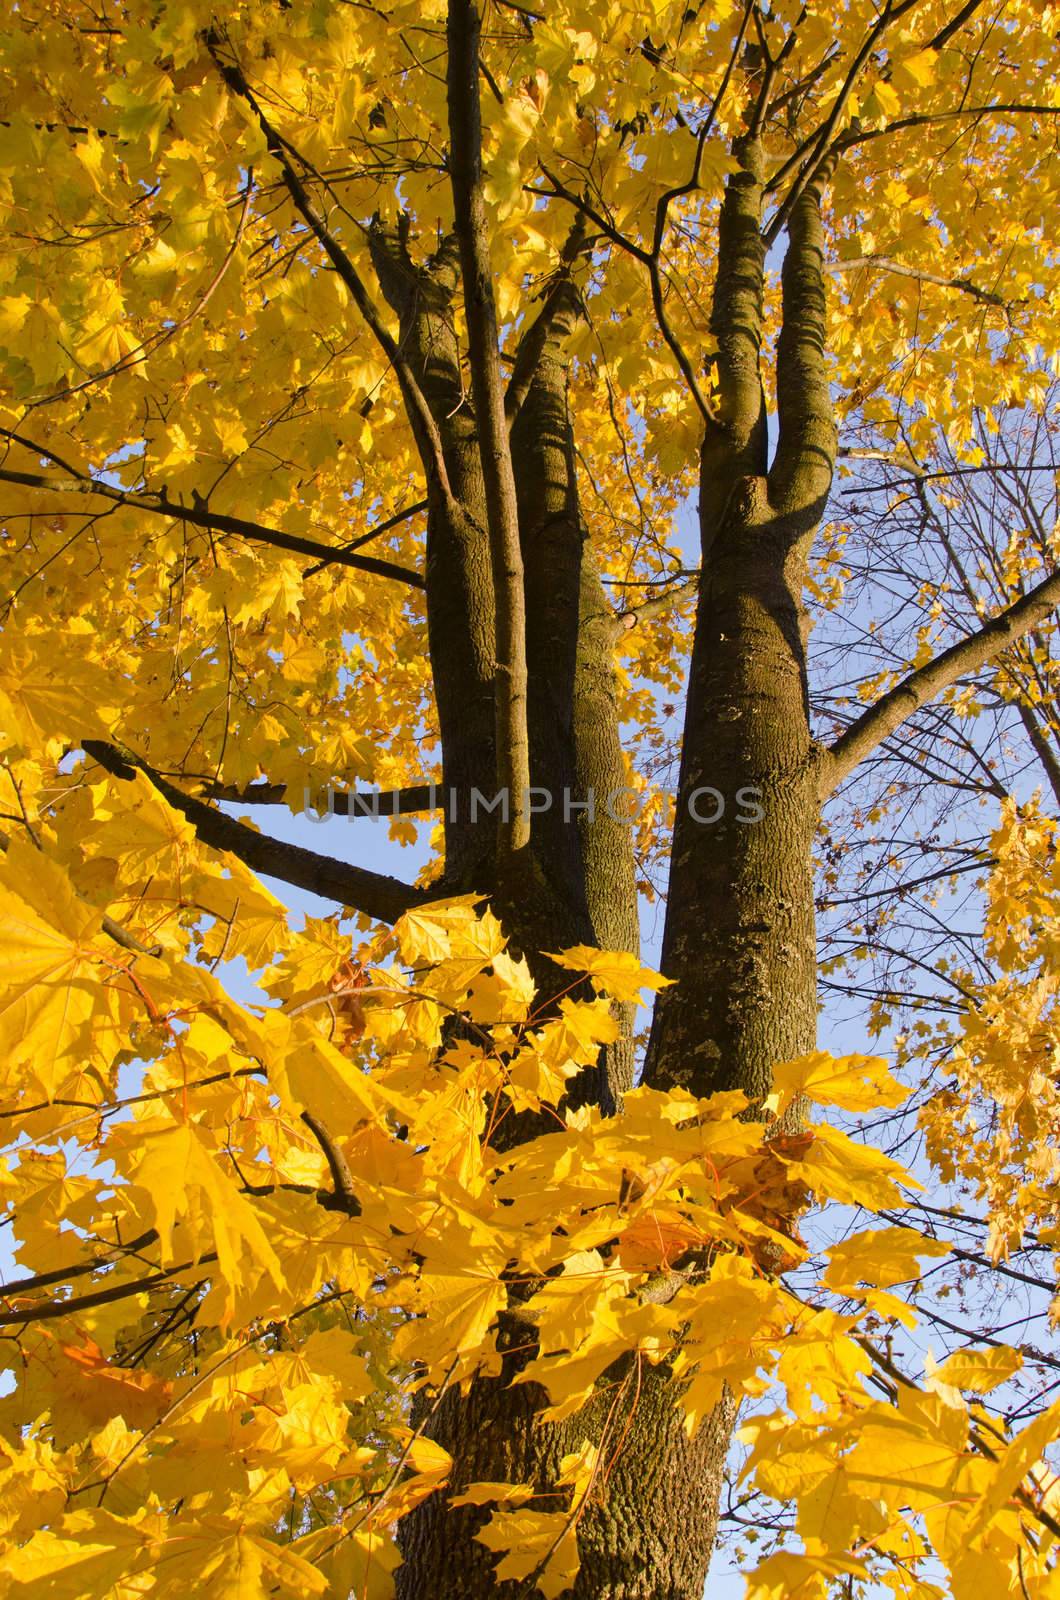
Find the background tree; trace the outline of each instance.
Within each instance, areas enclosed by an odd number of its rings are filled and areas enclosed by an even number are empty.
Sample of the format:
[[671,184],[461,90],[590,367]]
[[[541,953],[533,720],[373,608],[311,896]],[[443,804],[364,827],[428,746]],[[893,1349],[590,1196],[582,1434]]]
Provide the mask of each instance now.
[[[6,167],[4,506],[10,596],[2,662],[11,710],[8,825],[62,867],[126,952],[265,965],[287,950],[286,1003],[308,1000],[282,920],[245,868],[320,894],[362,919],[391,924],[434,898],[486,896],[535,981],[539,1017],[559,1018],[571,971],[543,953],[586,946],[636,955],[638,861],[669,852],[663,973],[642,1071],[648,1090],[701,1097],[732,1089],[762,1108],[778,1064],[812,1053],[817,1029],[814,848],[823,805],[882,750],[925,792],[949,771],[990,770],[973,739],[954,752],[972,681],[1011,706],[1047,776],[1054,768],[1047,639],[1060,590],[1047,511],[999,552],[997,509],[977,528],[970,494],[997,406],[1044,405],[1056,323],[1049,242],[1057,180],[1051,22],[1035,6],[903,0],[880,7],[529,8],[289,6],[195,7],[12,10],[3,66]],[[499,1364],[422,1401],[414,1425],[455,1460],[450,1488],[407,1508],[399,1593],[497,1593],[481,1504],[448,1505],[470,1483],[554,1483],[590,1436],[606,1433],[626,1361],[576,1416],[539,1423],[540,1389],[511,1381],[534,1356],[517,1286],[499,1319]],[[735,1403],[726,1390],[691,1439],[672,1400],[681,1387],[663,1360],[640,1367],[605,1495],[579,1499],[577,1595],[699,1595],[709,1560]],[[265,834],[221,808],[380,785],[396,817],[430,814],[432,778],[443,785],[436,861],[418,885]],[[905,496],[860,530],[862,572],[846,579],[849,626],[862,634],[893,569],[912,597],[894,611],[880,655],[846,651],[844,684],[808,668],[809,596],[827,596],[819,566],[850,565],[846,512],[821,536],[842,453],[882,463],[858,497]],[[565,1109],[617,1113],[634,1077],[629,981],[611,989],[618,1030],[602,1030],[566,1088]],[[664,756],[667,719],[680,721],[676,807],[651,804],[633,830],[601,800],[643,782]],[[326,1163],[339,1209],[360,1207],[345,1129],[306,1111],[304,1161]],[[547,1097],[530,1095],[488,1119],[488,1146],[516,1153],[556,1125]],[[80,1097],[56,1068],[17,1115],[30,1139],[59,1138],[53,1101]],[[117,1047],[102,1034],[79,1072],[112,1089]],[[317,981],[336,984],[348,951],[322,932]],[[674,512],[698,496],[699,553],[679,542]],[[831,821],[830,859],[863,837]],[[476,816],[475,792],[507,794],[507,809]],[[721,793],[725,815],[707,825],[697,794]],[[739,795],[754,792],[761,820],[741,821]],[[134,1027],[124,1062],[150,1054]],[[187,1308],[164,1337],[189,1338]]]

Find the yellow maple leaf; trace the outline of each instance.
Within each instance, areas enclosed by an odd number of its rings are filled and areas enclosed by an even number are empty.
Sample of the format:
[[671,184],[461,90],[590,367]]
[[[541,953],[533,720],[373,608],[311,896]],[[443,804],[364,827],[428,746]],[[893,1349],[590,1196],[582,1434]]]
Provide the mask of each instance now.
[[1023,1365],[1023,1354],[1017,1349],[1005,1346],[994,1346],[978,1349],[966,1349],[955,1352],[939,1366],[929,1351],[925,1359],[926,1385],[933,1390],[943,1387],[960,1392],[987,1393],[1013,1376]]
[[243,1285],[253,1288],[263,1271],[280,1290],[286,1285],[281,1264],[251,1204],[239,1191],[234,1173],[229,1178],[218,1163],[219,1149],[207,1132],[192,1122],[154,1129],[139,1128],[128,1154],[134,1187],[142,1196],[142,1209],[158,1231],[162,1258],[165,1262],[199,1260],[212,1246],[217,1252],[219,1270],[230,1307],[235,1291]]
[[544,1512],[522,1509],[514,1511],[497,1511],[475,1535],[477,1540],[501,1555],[494,1569],[497,1582],[518,1582],[525,1585],[533,1574],[535,1589],[548,1600],[554,1600],[572,1586],[578,1572],[580,1561],[573,1516],[563,1512]]
[[625,951],[604,951],[580,944],[559,953],[546,952],[558,966],[589,975],[596,985],[618,1001],[638,1001],[643,987],[655,991],[673,982],[652,969],[642,965],[637,957]]
[[747,1576],[746,1600],[824,1600],[829,1591],[829,1582],[847,1577],[868,1578],[868,1570],[864,1562],[852,1557],[832,1555],[805,1554],[783,1551],[769,1556]]
[[948,1254],[951,1247],[947,1242],[931,1239],[915,1230],[897,1226],[863,1231],[826,1250],[829,1262],[823,1282],[839,1291],[853,1289],[862,1282],[886,1289],[920,1277],[918,1257],[940,1257]]
[[909,1175],[899,1162],[872,1147],[856,1142],[840,1131],[823,1124],[813,1124],[812,1137],[804,1156],[796,1161],[782,1158],[791,1177],[800,1179],[820,1197],[878,1210],[907,1204],[899,1184],[917,1189],[924,1187]]
[[96,943],[103,915],[78,897],[66,873],[23,840],[15,838],[8,847],[0,868],[0,1043],[9,1070],[29,1061],[41,1091],[49,1098],[57,1092],[77,1052],[92,1050],[86,1031],[93,1020],[102,1025],[113,1016],[114,994],[102,984],[114,962]]
[[817,1104],[834,1105],[847,1111],[861,1111],[895,1107],[905,1102],[909,1093],[892,1075],[885,1061],[880,1057],[857,1055],[837,1058],[824,1051],[816,1051],[799,1058],[779,1064],[774,1069],[774,1085],[779,1094],[777,1114],[782,1115],[794,1097],[801,1095]]
[[1053,1444],[1060,1433],[1060,1401],[1055,1401],[1011,1442],[992,1466],[989,1485],[970,1510],[963,1531],[965,1541],[975,1542],[987,1534],[992,1522],[1021,1484],[1027,1473],[1039,1463],[1047,1447]]
[[479,1481],[468,1484],[462,1493],[450,1497],[450,1502],[453,1506],[494,1504],[508,1506],[512,1505],[519,1506],[534,1497],[537,1492],[533,1485],[523,1484],[512,1484],[505,1482]]
[[525,958],[514,959],[502,952],[492,958],[492,973],[478,975],[472,980],[468,1000],[468,1012],[475,1021],[491,1025],[501,1022],[520,1022],[525,1020],[535,997],[536,989]]

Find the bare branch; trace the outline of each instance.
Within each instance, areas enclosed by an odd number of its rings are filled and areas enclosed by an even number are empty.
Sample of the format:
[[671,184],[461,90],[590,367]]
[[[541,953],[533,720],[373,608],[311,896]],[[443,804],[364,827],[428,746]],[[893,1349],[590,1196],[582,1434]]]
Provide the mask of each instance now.
[[951,278],[906,265],[882,256],[868,255],[829,263],[827,269],[830,273],[838,274],[861,269],[874,269],[964,293],[981,303],[1004,309],[1010,304],[1000,295],[993,291],[981,288],[966,276]]
[[993,661],[1000,653],[1041,623],[1060,605],[1060,572],[1054,573],[975,632],[944,651],[923,667],[915,670],[867,710],[837,740],[828,753],[821,770],[821,796],[823,800],[870,754],[913,714],[959,680]]
[[667,613],[682,602],[698,593],[701,576],[696,572],[683,582],[638,605],[619,612],[615,618],[616,635],[620,636],[642,624]]
[[351,554],[378,537],[429,509],[429,500],[423,499],[400,510],[339,548],[337,555],[330,555],[303,571],[302,575],[304,579],[315,575],[331,564],[342,561],[344,554]]
[[[328,815],[374,819],[423,814],[444,808],[443,794],[436,783],[424,783],[388,791],[328,790]],[[202,792],[205,798],[234,803],[254,805],[283,805],[288,803],[288,787],[264,781],[241,786],[208,782]]]

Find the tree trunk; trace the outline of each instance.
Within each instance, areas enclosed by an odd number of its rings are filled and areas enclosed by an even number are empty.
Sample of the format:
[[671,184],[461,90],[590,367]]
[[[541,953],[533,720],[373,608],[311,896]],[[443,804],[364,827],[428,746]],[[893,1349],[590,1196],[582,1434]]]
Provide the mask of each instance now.
[[816,960],[811,846],[817,821],[817,763],[807,717],[801,594],[804,561],[790,525],[770,514],[765,477],[744,478],[713,541],[704,571],[692,658],[662,968],[680,981],[657,998],[645,1080],[658,1087],[680,1086],[700,1095],[738,1086],[754,1099],[769,1093],[773,1064],[812,1049],[816,1030]]
[[[702,577],[690,675],[662,967],[678,983],[659,997],[645,1068],[647,1083],[701,1094],[739,1086],[754,1100],[768,1093],[774,1063],[812,1049],[817,1029],[811,847],[818,816],[818,757],[808,724],[802,595],[808,549],[827,497],[836,443],[823,360],[823,297],[818,186],[810,183],[792,213],[784,275],[784,327],[778,350],[779,445],[768,471],[760,359],[762,287],[761,152],[752,138],[736,142],[739,168],[729,181],[721,215],[713,327],[718,342],[719,412],[706,429],[701,476]],[[715,1537],[735,1404],[724,1400],[689,1441],[670,1369],[616,1364],[578,1416],[548,1427],[534,1419],[547,1397],[532,1385],[510,1386],[533,1352],[529,1329],[511,1312],[502,1320],[502,1374],[443,1397],[424,1427],[454,1458],[453,1482],[402,1523],[404,1564],[397,1574],[399,1600],[528,1600],[527,1584],[494,1582],[495,1555],[473,1538],[491,1508],[450,1508],[449,1495],[478,1480],[534,1483],[552,1511],[560,1459],[588,1440],[603,1444],[607,1468],[577,1527],[581,1565],[573,1600],[701,1600]],[[624,783],[613,675],[614,626],[587,551],[578,505],[562,343],[574,312],[558,314],[512,436],[527,601],[531,782],[597,796],[596,810],[570,822],[553,810],[534,818],[532,892],[498,908],[510,934],[529,953],[590,937],[603,946],[636,949],[637,910],[630,834],[598,802]],[[631,1079],[628,1045],[576,1092],[610,1111]],[[535,969],[547,1000],[548,966]],[[622,1441],[612,1460],[606,1440]]]
[[[752,479],[714,539],[692,657],[688,718],[663,969],[681,977],[657,1012],[645,1075],[654,1086],[681,1085],[700,1095],[737,1084],[754,1096],[767,1092],[773,1063],[813,1048],[816,1022],[815,958],[811,850],[817,815],[817,773],[807,718],[801,628],[801,529],[767,515],[765,479]],[[730,1401],[719,1406],[693,1440],[686,1439],[669,1370],[645,1367],[607,1437],[624,1439],[602,1497],[590,1504],[578,1528],[582,1565],[573,1600],[701,1600],[716,1534],[725,1460],[736,1410]],[[561,1426],[541,1426],[533,1414],[548,1398],[532,1385],[507,1386],[529,1356],[525,1325],[514,1323],[501,1377],[473,1383],[468,1397],[446,1396],[426,1430],[455,1457],[454,1493],[477,1479],[554,1485],[561,1456],[601,1437],[622,1371],[613,1369],[591,1405]],[[488,1507],[451,1510],[440,1494],[425,1503],[405,1526],[398,1592],[402,1600],[418,1597],[516,1597],[520,1585],[493,1583],[494,1555],[472,1537],[489,1515]],[[739,821],[733,797],[742,789],[756,791],[761,821]],[[700,822],[717,804],[695,792],[709,785],[725,795],[726,812],[715,824]]]
[[399,317],[402,346],[438,428],[456,509],[447,505],[432,482],[428,513],[426,575],[428,643],[442,749],[446,886],[455,893],[481,887],[491,874],[493,831],[472,814],[472,791],[493,796],[495,766],[493,680],[495,656],[494,598],[485,499],[474,412],[465,393],[453,304],[459,281],[456,241],[445,239],[434,257],[423,266],[415,264],[400,233],[377,227],[370,237],[374,265],[387,301]]
[[[507,1387],[528,1355],[506,1356],[500,1377],[472,1383],[468,1397],[445,1396],[428,1430],[453,1455],[456,1468],[449,1492],[458,1493],[472,1481],[533,1482],[547,1491],[555,1485],[562,1457],[601,1437],[623,1441],[600,1497],[590,1502],[577,1528],[581,1567],[569,1600],[701,1600],[716,1534],[725,1461],[735,1413],[732,1403],[719,1407],[690,1442],[675,1404],[674,1384],[666,1368],[610,1369],[594,1399],[576,1416],[559,1425],[542,1425],[534,1416],[548,1398],[535,1384]],[[495,1582],[496,1555],[473,1537],[490,1515],[490,1508],[450,1508],[446,1495],[428,1498],[401,1526],[404,1563],[396,1575],[398,1600],[526,1600],[528,1590],[523,1582]],[[628,1399],[611,1415],[615,1391],[628,1378]],[[526,1346],[526,1327],[516,1323],[510,1342]],[[556,1510],[555,1493],[537,1503],[541,1510]]]

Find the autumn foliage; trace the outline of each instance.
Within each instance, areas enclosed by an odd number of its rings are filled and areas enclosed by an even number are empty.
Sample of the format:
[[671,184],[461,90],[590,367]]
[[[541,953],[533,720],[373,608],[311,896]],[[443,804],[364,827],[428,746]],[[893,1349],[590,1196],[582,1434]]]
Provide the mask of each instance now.
[[[0,46],[0,1122],[0,1202],[13,1262],[0,1293],[0,1600],[389,1600],[431,1499],[460,1515],[505,1596],[560,1596],[592,1577],[580,1533],[603,1521],[654,1393],[680,1442],[717,1436],[715,1502],[736,1408],[739,1503],[781,1531],[747,1573],[749,1600],[1055,1598],[1060,1592],[1060,1401],[1011,1428],[986,1399],[1020,1373],[1021,1347],[991,1333],[913,1366],[923,1277],[952,1247],[909,1209],[918,1196],[971,1198],[986,1228],[976,1270],[1002,1270],[1028,1237],[1045,1258],[1060,1245],[1060,826],[1025,775],[1007,789],[985,759],[992,839],[975,852],[975,960],[909,956],[950,988],[941,1021],[913,996],[872,994],[879,1028],[908,1000],[892,1069],[881,1056],[816,1051],[813,859],[822,808],[926,706],[939,702],[975,765],[976,684],[1017,714],[1060,806],[1054,629],[1060,547],[1030,502],[990,516],[992,545],[979,566],[960,560],[944,519],[979,473],[1006,471],[1013,413],[1055,422],[1058,9],[1035,0],[665,4],[265,0],[221,9],[199,0],[18,0]],[[825,519],[834,476],[859,494],[876,463],[893,472],[867,570],[914,593],[893,644],[857,606],[837,690],[817,697],[805,641],[850,598],[856,503]],[[305,814],[371,789],[391,797],[391,840],[432,845],[415,883],[358,864],[357,822],[287,844],[258,823],[265,806]],[[472,1479],[434,1424],[491,1394],[495,1424],[518,1389],[533,1413],[524,1475]],[[762,796],[762,828],[692,829],[685,801],[714,756]],[[822,853],[826,889],[906,793],[890,774]],[[637,955],[637,898],[654,901],[676,836],[662,976]],[[946,559],[921,583],[896,531],[910,505]],[[576,820],[528,814],[521,795],[556,775],[582,798]],[[861,1125],[908,1104],[914,1174]],[[470,783],[512,788],[514,814],[475,830],[465,812]],[[598,770],[633,800],[629,829],[585,807]],[[278,896],[287,884],[336,908],[301,917]],[[645,995],[657,1006],[650,1041],[634,1022]],[[822,1245],[820,1216],[846,1219]]]
[[[82,860],[138,896],[150,879],[164,944],[155,955],[120,951],[49,852],[12,841],[5,858],[4,937],[8,1117],[26,1138],[3,1180],[27,1277],[5,1288],[6,1363],[19,1383],[4,1405],[5,1585],[12,1596],[172,1592],[386,1594],[396,1521],[448,1476],[449,1457],[408,1426],[404,1398],[413,1386],[433,1395],[499,1363],[499,1350],[532,1331],[539,1351],[520,1379],[541,1384],[551,1417],[574,1415],[620,1356],[634,1357],[614,1391],[606,1429],[567,1462],[554,1486],[474,1483],[464,1493],[494,1511],[479,1536],[497,1553],[501,1576],[533,1577],[544,1595],[561,1595],[576,1566],[578,1508],[605,1485],[642,1366],[677,1354],[678,1402],[693,1430],[726,1386],[753,1397],[778,1382],[783,1403],[749,1427],[753,1481],[782,1500],[795,1499],[806,1555],[773,1554],[750,1581],[753,1595],[791,1594],[815,1575],[860,1574],[939,1555],[958,1594],[972,1593],[988,1568],[1007,1589],[1017,1553],[1029,1593],[1049,1593],[1050,1516],[1032,1561],[1024,1537],[1040,1496],[1041,1453],[1060,1429],[1055,1407],[1010,1442],[961,1393],[987,1391],[1011,1373],[1019,1357],[993,1349],[956,1356],[918,1388],[890,1380],[861,1332],[865,1315],[914,1315],[890,1290],[946,1246],[899,1225],[864,1229],[829,1251],[821,1289],[860,1305],[844,1315],[789,1292],[776,1271],[803,1257],[797,1217],[811,1197],[874,1209],[901,1205],[908,1180],[896,1163],[829,1126],[828,1107],[854,1112],[905,1098],[879,1058],[814,1056],[779,1067],[765,1122],[741,1118],[745,1097],[632,1091],[619,1122],[558,1110],[567,1082],[615,1031],[610,1005],[661,981],[630,957],[575,949],[562,962],[594,990],[537,1023],[532,982],[490,914],[465,901],[434,903],[373,942],[351,981],[352,942],[330,921],[291,934],[283,909],[228,860],[216,878],[186,826],[150,795],[117,823],[111,785],[83,790]],[[238,1005],[196,956],[223,930],[229,950],[267,968],[262,1010]],[[184,950],[178,906],[226,883],[246,909]],[[544,1110],[553,1128],[507,1153],[496,1137],[507,1115]],[[817,1113],[797,1139],[773,1131],[797,1094]],[[139,1089],[122,1094],[123,1065],[136,1060]],[[342,1003],[356,982],[359,1015],[352,1029]]]
[[[953,1357],[918,1387],[892,1380],[863,1330],[866,1317],[915,1315],[890,1289],[946,1247],[907,1226],[866,1227],[829,1251],[819,1299],[792,1294],[778,1274],[805,1257],[797,1219],[811,1198],[874,1209],[902,1205],[909,1179],[895,1162],[829,1125],[829,1107],[854,1112],[905,1098],[879,1058],[813,1056],[779,1067],[764,1121],[744,1119],[745,1096],[631,1091],[619,1121],[559,1109],[567,1082],[616,1030],[610,1006],[661,982],[631,957],[575,948],[561,957],[577,990],[549,1020],[535,1021],[533,984],[491,915],[465,900],[434,903],[364,949],[355,1029],[343,1009],[354,946],[331,921],[291,933],[283,909],[228,861],[217,879],[186,826],[150,795],[116,827],[112,787],[83,790],[82,859],[138,895],[149,881],[165,946],[155,955],[119,951],[48,850],[12,841],[4,863],[5,1048],[10,1062],[8,1117],[26,1138],[3,1181],[27,1275],[4,1290],[5,1362],[19,1382],[4,1406],[5,1592],[18,1596],[180,1592],[385,1595],[397,1557],[394,1524],[450,1474],[449,1456],[407,1423],[409,1389],[434,1395],[500,1365],[500,1351],[533,1335],[538,1351],[518,1380],[541,1385],[546,1417],[575,1416],[603,1380],[608,1424],[565,1461],[554,1485],[472,1483],[463,1495],[493,1511],[478,1537],[497,1553],[499,1577],[531,1578],[544,1595],[561,1595],[578,1567],[576,1528],[585,1499],[604,1492],[644,1365],[674,1357],[686,1427],[695,1429],[728,1385],[737,1395],[774,1394],[779,1404],[747,1427],[752,1481],[779,1500],[795,1500],[806,1554],[774,1553],[749,1580],[755,1597],[813,1591],[814,1576],[892,1572],[937,1555],[950,1571],[954,1594],[972,1594],[987,1569],[1006,1590],[1017,1558],[1030,1594],[1049,1593],[1051,1516],[1038,1510],[1042,1454],[1060,1428],[1056,1407],[1010,1441],[963,1395],[987,1391],[1013,1372],[1019,1356],[990,1348]],[[230,956],[273,953],[259,1010],[238,1005],[196,956],[222,928]],[[178,903],[216,885],[244,892],[246,910],[184,950]],[[550,1130],[506,1152],[499,1136],[507,1116],[544,1111]],[[800,1136],[775,1132],[798,1094],[814,1111]],[[135,1059],[139,1088],[123,1095],[121,1081]],[[1030,1556],[1024,1529],[1045,1519]],[[126,851],[134,815],[141,851]]]

